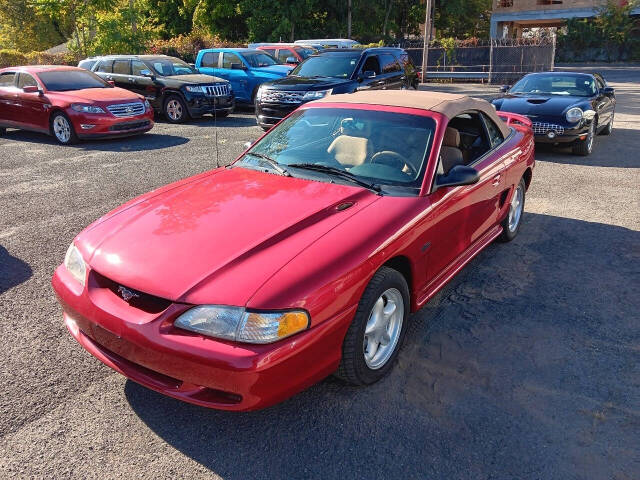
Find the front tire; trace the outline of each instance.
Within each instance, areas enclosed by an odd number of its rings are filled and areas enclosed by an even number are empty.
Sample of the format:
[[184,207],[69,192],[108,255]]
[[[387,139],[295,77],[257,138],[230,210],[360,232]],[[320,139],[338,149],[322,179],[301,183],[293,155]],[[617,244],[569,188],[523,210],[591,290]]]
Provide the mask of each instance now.
[[608,124],[602,131],[600,134],[606,136],[611,135],[611,134],[613,130],[614,118],[614,114],[612,114],[612,116]]
[[6,128],[2,127],[0,127],[0,136],[3,136],[6,132]]
[[397,271],[387,267],[382,267],[376,272],[366,288],[358,306],[356,313],[343,342],[341,363],[335,375],[353,385],[368,385],[376,382],[385,376],[391,369],[404,340],[410,305],[408,285],[403,276]]
[[163,111],[165,118],[171,123],[177,124],[182,123],[188,120],[189,114],[185,103],[181,97],[177,95],[170,95],[165,99]]
[[524,178],[521,178],[513,193],[510,204],[508,214],[502,222],[503,232],[498,239],[502,242],[508,242],[513,240],[517,235],[519,231],[521,223],[522,215],[524,211],[526,188]]
[[57,112],[52,115],[50,122],[50,132],[60,145],[71,145],[77,143],[78,139],[73,125],[67,116],[67,115],[62,112]]
[[595,139],[597,128],[597,120],[598,119],[594,118],[590,126],[587,136],[584,140],[580,140],[573,146],[572,150],[574,154],[582,156],[587,156],[591,154],[593,150],[594,139]]

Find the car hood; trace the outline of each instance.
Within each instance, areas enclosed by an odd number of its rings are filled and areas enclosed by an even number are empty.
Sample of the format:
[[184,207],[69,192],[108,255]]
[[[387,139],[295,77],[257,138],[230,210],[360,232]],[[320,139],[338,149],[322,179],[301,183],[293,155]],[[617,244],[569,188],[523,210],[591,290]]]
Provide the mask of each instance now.
[[507,95],[494,101],[498,111],[499,110],[521,114],[529,116],[562,116],[564,112],[574,105],[582,104],[590,100],[586,97],[567,96],[553,95]]
[[351,82],[353,80],[330,77],[308,77],[288,76],[269,83],[268,87],[273,89],[300,90],[304,91],[328,89]]
[[87,103],[88,102],[100,102],[109,103],[113,102],[134,101],[140,100],[140,96],[130,91],[117,87],[112,88],[106,88],[86,89],[61,92],[46,92],[50,96],[55,96],[56,99],[63,100],[70,103],[79,102]]
[[214,76],[203,74],[191,74],[189,75],[179,75],[168,77],[162,77],[167,82],[171,82],[175,85],[202,84],[210,84],[217,81],[220,82],[226,82],[226,80]]
[[294,68],[287,65],[271,65],[271,66],[251,68],[253,72],[258,73],[270,74],[279,77],[285,76]]
[[[75,242],[89,266],[99,273],[124,286],[169,300],[194,304],[209,303],[235,305],[246,305],[253,293],[305,248],[344,220],[380,197],[362,188],[281,176],[238,167],[218,169],[147,194],[115,210],[90,226],[76,238]],[[346,202],[354,204],[345,210],[335,208]]]

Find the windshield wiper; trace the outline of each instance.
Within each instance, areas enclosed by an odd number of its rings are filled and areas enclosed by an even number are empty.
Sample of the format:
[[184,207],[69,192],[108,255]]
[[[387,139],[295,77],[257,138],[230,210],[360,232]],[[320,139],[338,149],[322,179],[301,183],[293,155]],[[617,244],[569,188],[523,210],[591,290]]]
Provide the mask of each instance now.
[[259,158],[267,163],[275,170],[279,173],[284,176],[292,176],[289,172],[276,161],[270,157],[264,154],[252,152],[247,152],[246,155],[250,155]]
[[379,195],[381,194],[381,189],[378,185],[361,180],[355,175],[345,170],[335,167],[324,165],[308,163],[296,163],[287,165],[290,167],[305,169],[338,176],[341,177],[370,190]]

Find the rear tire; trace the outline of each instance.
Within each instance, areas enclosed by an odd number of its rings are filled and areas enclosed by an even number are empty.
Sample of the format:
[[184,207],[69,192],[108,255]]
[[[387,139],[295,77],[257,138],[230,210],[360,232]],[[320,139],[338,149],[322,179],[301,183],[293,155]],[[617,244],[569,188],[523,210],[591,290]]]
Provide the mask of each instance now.
[[584,140],[579,140],[572,148],[573,153],[577,155],[583,156],[587,156],[591,154],[593,150],[594,139],[595,139],[597,128],[597,120],[595,117],[590,126],[587,136]]
[[56,112],[51,116],[50,123],[50,132],[59,144],[64,145],[71,145],[77,143],[78,139],[73,125],[67,115],[62,112]]
[[0,127],[0,136],[4,135],[6,132],[6,128],[2,127]]
[[614,114],[613,113],[611,119],[608,124],[600,133],[602,135],[606,136],[611,134],[613,130],[614,116]]
[[163,112],[166,119],[171,123],[178,124],[183,123],[189,119],[189,114],[185,103],[179,95],[169,95],[165,100],[163,108]]
[[497,238],[500,242],[510,242],[516,237],[519,231],[524,210],[525,201],[526,185],[523,177],[521,178],[519,183],[514,190],[507,215],[501,224],[503,228],[502,234]]
[[410,306],[409,290],[406,280],[398,271],[387,267],[382,267],[376,272],[364,291],[353,320],[345,336],[342,348],[342,358],[336,376],[354,385],[367,385],[377,382],[390,371],[404,340]]

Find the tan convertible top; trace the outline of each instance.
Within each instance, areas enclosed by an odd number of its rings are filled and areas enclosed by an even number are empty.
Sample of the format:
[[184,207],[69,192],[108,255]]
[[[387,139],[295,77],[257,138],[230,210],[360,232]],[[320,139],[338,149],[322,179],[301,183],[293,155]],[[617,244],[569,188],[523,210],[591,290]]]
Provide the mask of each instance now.
[[441,113],[449,119],[469,110],[478,110],[484,113],[496,123],[505,137],[509,135],[510,129],[497,115],[495,110],[488,101],[464,95],[425,91],[389,90],[367,90],[349,94],[343,94],[329,95],[315,102],[325,103],[329,102],[336,103],[371,104],[378,105],[404,107],[421,109]]

